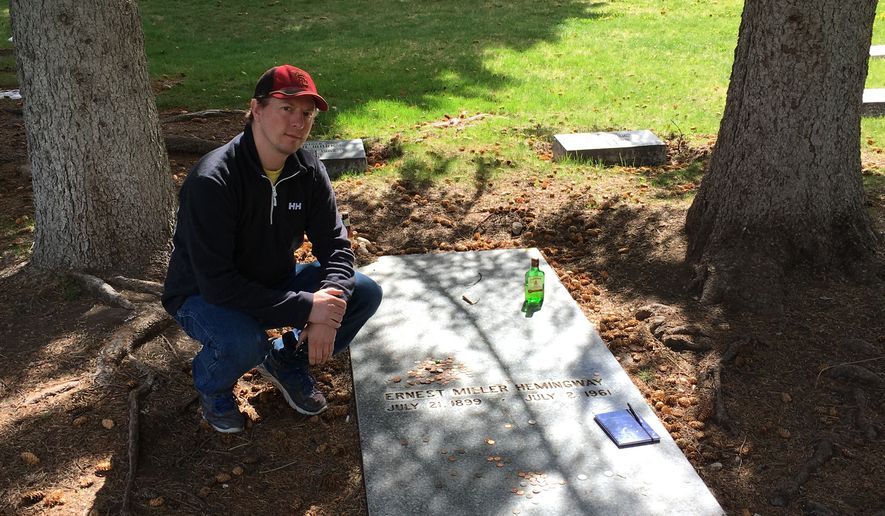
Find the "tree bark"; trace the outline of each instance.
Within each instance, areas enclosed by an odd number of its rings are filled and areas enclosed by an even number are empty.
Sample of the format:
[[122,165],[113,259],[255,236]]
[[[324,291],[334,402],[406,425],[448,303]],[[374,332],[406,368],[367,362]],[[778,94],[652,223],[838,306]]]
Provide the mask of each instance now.
[[710,165],[686,218],[688,242],[687,259],[696,264],[703,302],[725,302],[758,311],[777,309],[782,305],[782,275],[800,264],[822,270],[843,268],[871,256],[879,243],[865,207],[860,158],[860,116],[876,0],[749,0],[745,3],[724,114]]
[[86,269],[133,268],[153,260],[156,251],[165,249],[170,238],[175,199],[156,107],[147,72],[143,34],[136,0],[92,0],[86,3],[73,0],[12,0],[10,6],[18,76],[24,103],[23,111],[33,178],[36,231],[32,263],[41,268],[62,269]]

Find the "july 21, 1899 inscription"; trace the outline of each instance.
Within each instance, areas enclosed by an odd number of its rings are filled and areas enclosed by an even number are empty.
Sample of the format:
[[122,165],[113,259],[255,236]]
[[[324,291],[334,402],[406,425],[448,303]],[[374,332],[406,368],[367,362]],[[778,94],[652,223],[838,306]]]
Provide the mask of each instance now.
[[484,399],[494,398],[500,401],[507,401],[507,397],[519,397],[525,401],[561,401],[610,396],[613,392],[604,386],[602,378],[596,378],[561,380],[550,380],[519,383],[456,387],[441,389],[384,391],[384,401],[389,403],[386,411],[412,411],[424,408],[431,409],[477,406],[482,404]]
[[[494,251],[383,257],[364,269],[384,288],[385,301],[352,345],[351,354],[368,511],[371,516],[411,514],[454,515],[558,515],[661,514],[720,515],[723,511],[573,300],[542,257],[541,268],[546,274],[544,305],[529,318],[522,312],[524,267],[529,261],[529,250]],[[595,414],[625,408],[629,402],[662,438],[659,444],[619,450],[593,420]],[[474,304],[462,299],[468,287]]]

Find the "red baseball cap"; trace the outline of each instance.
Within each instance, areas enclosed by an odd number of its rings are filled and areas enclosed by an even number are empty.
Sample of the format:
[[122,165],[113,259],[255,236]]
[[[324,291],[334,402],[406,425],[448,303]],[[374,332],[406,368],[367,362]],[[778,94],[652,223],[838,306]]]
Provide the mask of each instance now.
[[328,104],[318,93],[314,82],[309,73],[291,65],[286,64],[271,68],[264,73],[257,82],[254,97],[258,99],[270,96],[276,98],[283,99],[304,96],[310,96],[314,98],[317,108],[324,112],[328,110]]

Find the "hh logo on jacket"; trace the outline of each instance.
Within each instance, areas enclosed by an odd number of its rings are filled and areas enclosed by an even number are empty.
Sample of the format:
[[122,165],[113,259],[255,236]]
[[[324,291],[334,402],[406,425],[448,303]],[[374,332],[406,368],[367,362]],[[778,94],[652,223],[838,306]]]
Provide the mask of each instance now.
[[302,210],[302,203],[300,202],[290,202],[288,205],[288,209],[291,211],[298,211]]

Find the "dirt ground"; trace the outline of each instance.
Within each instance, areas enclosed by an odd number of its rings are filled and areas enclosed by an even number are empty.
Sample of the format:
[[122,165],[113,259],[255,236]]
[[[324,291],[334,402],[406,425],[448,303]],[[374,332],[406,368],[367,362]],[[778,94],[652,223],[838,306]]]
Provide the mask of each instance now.
[[[685,289],[692,272],[683,262],[685,195],[700,178],[681,179],[677,173],[692,159],[705,160],[710,150],[673,139],[669,166],[631,170],[584,181],[558,174],[553,163],[547,176],[522,175],[518,164],[506,165],[489,158],[488,165],[511,168],[492,180],[479,174],[473,184],[424,184],[406,179],[381,185],[366,178],[351,178],[335,184],[341,208],[350,212],[356,234],[368,241],[358,255],[363,263],[378,255],[538,246],[729,515],[885,514],[885,263],[880,255],[868,285],[800,270],[790,278],[784,315],[762,317],[703,306]],[[27,221],[34,219],[30,181],[20,169],[27,159],[20,105],[8,100],[0,108],[0,351],[0,514],[117,514],[126,491],[129,393],[147,380],[132,360],[126,359],[107,377],[97,377],[101,355],[133,313],[104,305],[67,278],[42,274],[24,266],[33,237]],[[348,355],[340,356],[316,374],[332,406],[320,416],[305,417],[293,412],[272,386],[257,374],[246,374],[237,385],[237,396],[250,421],[244,434],[220,435],[201,423],[198,405],[194,403],[188,364],[199,346],[172,325],[136,349],[135,358],[157,372],[153,387],[141,400],[139,465],[132,493],[132,510],[139,514],[362,514],[366,513]],[[241,117],[229,116],[163,124],[165,132],[224,142],[241,129]],[[885,231],[885,189],[866,192],[878,233]],[[172,172],[179,183],[198,154],[170,154]],[[157,297],[125,291],[143,309]],[[538,159],[550,159],[545,147],[538,145]],[[383,168],[383,147],[373,154]],[[160,271],[145,279],[162,281]]]

